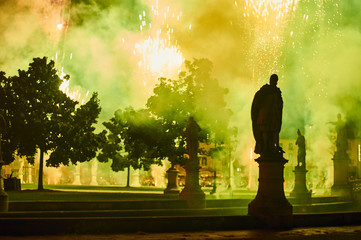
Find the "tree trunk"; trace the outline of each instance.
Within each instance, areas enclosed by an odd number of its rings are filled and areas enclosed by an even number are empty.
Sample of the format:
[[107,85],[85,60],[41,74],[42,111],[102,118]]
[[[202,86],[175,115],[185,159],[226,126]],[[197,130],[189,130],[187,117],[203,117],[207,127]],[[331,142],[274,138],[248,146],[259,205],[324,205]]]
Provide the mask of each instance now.
[[130,187],[130,166],[128,166],[127,173],[127,183],[126,187]]
[[40,155],[39,170],[38,185],[38,190],[44,190],[43,185],[43,163],[44,157],[44,153],[40,148]]

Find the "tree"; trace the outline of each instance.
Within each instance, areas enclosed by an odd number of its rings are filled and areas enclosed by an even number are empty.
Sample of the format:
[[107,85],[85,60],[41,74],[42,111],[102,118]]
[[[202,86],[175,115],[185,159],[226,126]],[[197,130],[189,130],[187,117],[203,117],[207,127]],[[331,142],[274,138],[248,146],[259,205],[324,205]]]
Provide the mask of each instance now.
[[[56,70],[54,61],[49,61],[45,58],[34,58],[27,71],[19,70],[17,76],[7,78],[1,75],[2,98],[4,102],[1,106],[1,112],[5,114],[9,126],[6,136],[4,147],[7,151],[5,162],[9,163],[13,161],[15,153],[27,157],[30,163],[34,163],[34,157],[38,148],[40,152],[39,175],[38,190],[43,190],[43,175],[44,153],[50,153],[47,163],[48,166],[59,166],[60,163],[67,165],[70,158],[73,163],[89,160],[94,157],[100,140],[102,139],[102,134],[97,135],[93,133],[94,129],[93,124],[95,124],[100,111],[99,102],[95,93],[87,104],[77,108],[78,102],[71,99],[64,93],[58,89],[62,81],[58,75]],[[69,75],[64,77],[69,80]]]
[[154,90],[154,94],[148,99],[147,104],[149,111],[161,121],[166,133],[168,133],[168,137],[167,141],[168,145],[165,149],[172,164],[184,163],[184,154],[186,154],[186,150],[184,146],[185,140],[183,134],[188,122],[188,118],[191,116],[198,122],[202,130],[199,136],[199,141],[205,141],[213,139],[213,141],[222,142],[228,137],[228,122],[231,112],[226,106],[224,98],[227,93],[227,89],[221,87],[216,79],[211,77],[212,63],[206,59],[195,59],[191,62],[185,61],[186,71],[179,73],[179,79],[175,80],[163,78],[160,79]]
[[16,102],[14,98],[13,85],[10,79],[6,77],[4,72],[0,72],[0,113],[4,118],[5,123],[4,123],[6,131],[2,132],[2,142],[3,148],[2,150],[4,163],[7,164],[11,163],[14,159],[14,154],[18,146],[18,142],[16,139],[16,131],[21,129],[14,127],[10,126],[16,126],[18,122],[19,116],[15,116],[22,111],[17,111],[18,109]]
[[98,150],[105,141],[105,131],[96,134],[94,125],[97,124],[97,119],[100,113],[101,109],[99,105],[99,101],[96,93],[95,92],[87,103],[78,107],[73,114],[70,115],[68,119],[64,119],[58,124],[59,128],[60,136],[54,140],[55,146],[46,164],[48,166],[55,167],[59,167],[60,164],[67,165],[71,162],[73,164],[89,161],[95,158]]
[[114,113],[114,117],[110,119],[110,121],[102,123],[108,130],[107,141],[103,144],[102,151],[97,158],[102,162],[108,162],[111,158],[112,162],[112,170],[117,172],[128,168],[127,183],[127,187],[130,187],[129,175],[131,166],[134,169],[143,169],[148,170],[152,164],[162,164],[161,161],[164,157],[159,149],[161,145],[159,136],[161,132],[161,126],[157,120],[145,109],[135,110],[130,107],[123,110],[118,110]]

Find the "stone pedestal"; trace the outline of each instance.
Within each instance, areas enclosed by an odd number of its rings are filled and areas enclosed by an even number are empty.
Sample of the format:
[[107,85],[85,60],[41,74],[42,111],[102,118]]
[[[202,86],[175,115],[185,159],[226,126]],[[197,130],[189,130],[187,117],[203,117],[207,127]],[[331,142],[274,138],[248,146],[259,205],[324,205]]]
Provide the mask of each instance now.
[[180,190],[178,184],[178,175],[179,171],[174,167],[173,166],[167,170],[168,178],[168,182],[167,187],[164,191],[164,194],[179,194]]
[[2,173],[2,167],[4,164],[4,162],[2,156],[2,134],[5,128],[6,124],[6,122],[2,115],[0,115],[0,212],[7,212],[8,210],[8,194],[3,190],[2,183],[3,178]]
[[141,186],[140,181],[140,173],[139,169],[134,169],[134,170],[131,176],[132,176],[131,182],[131,186],[134,187],[139,187]]
[[295,183],[294,188],[290,194],[290,197],[292,197],[296,198],[296,202],[298,203],[307,204],[311,204],[312,201],[311,196],[311,192],[307,190],[306,181],[306,174],[308,171],[302,166],[296,166],[294,171],[295,175]]
[[333,159],[332,159],[334,163],[334,183],[332,187],[331,188],[331,195],[336,195],[344,197],[348,199],[351,198],[352,194],[352,188],[348,180],[348,170],[349,158],[346,153],[342,154],[336,152]]
[[[2,183],[1,168],[2,170],[3,161],[1,159],[1,155],[0,157],[0,212],[7,212],[8,210],[8,194],[3,190]],[[1,146],[0,148],[0,155],[1,153]],[[0,143],[1,145],[1,141]]]
[[255,161],[259,163],[259,185],[257,194],[255,198],[248,206],[248,214],[260,217],[266,226],[272,228],[285,228],[292,227],[293,218],[292,213],[293,208],[286,198],[284,192],[284,177],[283,173],[284,169],[284,164],[289,161],[283,158],[282,154],[272,154],[270,155],[262,156]]
[[179,199],[182,200],[186,200],[189,208],[205,208],[205,195],[201,188],[199,184],[199,167],[198,158],[193,158],[195,159],[188,159],[185,166],[186,174],[185,182],[185,186],[179,195]]
[[81,185],[80,176],[80,163],[77,163],[77,165],[75,165],[75,169],[74,180],[72,184],[75,185]]
[[92,159],[91,168],[91,180],[90,185],[96,186],[98,185],[97,178],[97,177],[98,161],[94,159],[93,161]]

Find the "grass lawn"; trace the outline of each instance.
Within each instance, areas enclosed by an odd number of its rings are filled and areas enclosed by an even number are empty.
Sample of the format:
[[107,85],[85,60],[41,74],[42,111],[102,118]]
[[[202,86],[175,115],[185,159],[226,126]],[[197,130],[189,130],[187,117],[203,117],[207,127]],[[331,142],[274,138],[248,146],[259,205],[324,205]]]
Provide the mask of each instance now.
[[163,195],[163,189],[157,188],[142,188],[107,186],[85,186],[63,185],[45,185],[43,191],[36,191],[37,185],[22,184],[22,191],[8,191],[9,201],[26,201],[49,200],[72,201],[89,201],[118,200],[148,200],[171,199],[175,199],[175,196]]
[[[23,191],[8,191],[9,201],[37,201],[41,200],[78,201],[93,201],[116,200],[151,200],[174,199],[178,199],[178,195],[163,194],[164,188],[146,187],[129,187],[129,188],[121,186],[97,186],[75,185],[44,185],[45,190],[41,191],[37,191],[37,185],[33,184],[22,184],[21,189]],[[249,191],[243,191],[235,190],[234,193],[233,198],[250,198],[255,195],[255,192]],[[210,195],[211,188],[203,188],[207,199],[222,198],[232,198],[226,194],[222,197],[215,195]]]

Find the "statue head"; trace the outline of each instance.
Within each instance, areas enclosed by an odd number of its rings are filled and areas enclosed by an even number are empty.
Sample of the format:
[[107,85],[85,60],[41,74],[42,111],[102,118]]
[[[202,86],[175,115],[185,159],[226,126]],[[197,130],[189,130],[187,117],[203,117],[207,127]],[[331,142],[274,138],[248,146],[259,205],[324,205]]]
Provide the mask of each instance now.
[[301,133],[301,132],[298,128],[297,133],[300,137]]
[[277,85],[278,79],[278,75],[276,74],[272,74],[270,78],[270,85],[275,86]]
[[341,113],[339,113],[337,114],[337,118],[340,122],[342,120],[342,116]]

